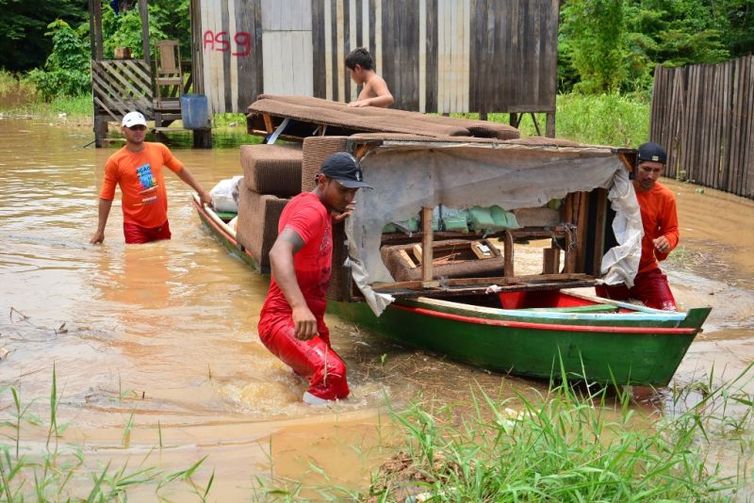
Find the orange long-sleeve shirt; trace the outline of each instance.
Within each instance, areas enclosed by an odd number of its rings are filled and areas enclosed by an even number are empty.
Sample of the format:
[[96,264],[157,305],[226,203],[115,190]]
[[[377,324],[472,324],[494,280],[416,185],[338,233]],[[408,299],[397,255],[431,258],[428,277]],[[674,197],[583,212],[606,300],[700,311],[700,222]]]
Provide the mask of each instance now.
[[145,142],[142,152],[132,152],[123,146],[106,161],[104,178],[100,194],[100,199],[113,200],[116,186],[120,186],[122,194],[122,209],[124,222],[134,223],[147,228],[153,228],[164,224],[167,219],[167,196],[162,167],[166,166],[177,174],[183,169],[183,165],[166,146],[160,143]]
[[[639,272],[645,272],[659,267],[658,261],[665,260],[670,252],[676,247],[679,241],[679,235],[675,196],[671,190],[657,182],[649,191],[636,191],[637,199],[640,207],[644,232],[642,243],[642,251],[639,268]],[[652,240],[664,235],[670,244],[670,248],[667,253],[661,253],[656,250]]]

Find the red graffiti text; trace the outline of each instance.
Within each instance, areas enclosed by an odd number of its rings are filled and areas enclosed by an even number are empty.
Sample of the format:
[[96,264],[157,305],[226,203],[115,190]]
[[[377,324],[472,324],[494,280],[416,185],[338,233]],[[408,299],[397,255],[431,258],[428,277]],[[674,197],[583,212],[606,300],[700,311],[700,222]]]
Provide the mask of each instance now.
[[251,40],[251,34],[248,32],[237,32],[231,37],[230,33],[225,31],[215,32],[208,30],[203,33],[203,44],[204,50],[212,50],[222,52],[226,52],[231,51],[231,56],[247,56],[251,54],[252,47]]

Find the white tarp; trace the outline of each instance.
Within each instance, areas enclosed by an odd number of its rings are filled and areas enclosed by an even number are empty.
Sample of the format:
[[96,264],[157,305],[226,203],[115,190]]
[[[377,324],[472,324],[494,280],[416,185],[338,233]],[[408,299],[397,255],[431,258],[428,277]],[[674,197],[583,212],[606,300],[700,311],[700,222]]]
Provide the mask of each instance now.
[[389,222],[405,220],[415,215],[424,207],[434,207],[441,204],[454,208],[497,205],[507,210],[541,207],[553,199],[563,198],[569,193],[604,188],[609,190],[608,196],[616,215],[612,227],[619,245],[607,251],[602,262],[603,282],[610,284],[625,282],[631,286],[637,270],[641,251],[642,225],[638,204],[627,172],[619,156],[608,148],[538,146],[494,143],[486,144],[387,142],[369,152],[361,161],[365,179],[375,190],[359,190],[354,215],[347,220],[346,231],[350,245],[349,252],[354,280],[377,316],[392,301],[391,297],[376,293],[369,286],[374,283],[394,281],[381,259],[380,252],[381,229]]

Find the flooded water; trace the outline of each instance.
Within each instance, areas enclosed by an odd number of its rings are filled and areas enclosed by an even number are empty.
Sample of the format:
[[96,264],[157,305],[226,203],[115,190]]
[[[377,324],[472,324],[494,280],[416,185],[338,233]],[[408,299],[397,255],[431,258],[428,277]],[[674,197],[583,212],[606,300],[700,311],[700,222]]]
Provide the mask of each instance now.
[[[196,476],[205,482],[214,469],[213,497],[218,501],[251,498],[255,477],[280,476],[309,482],[365,488],[370,470],[396,445],[383,411],[386,399],[401,404],[418,396],[447,403],[464,403],[475,386],[495,396],[537,389],[541,384],[491,374],[395,346],[334,317],[329,319],[334,344],[348,364],[353,397],[332,409],[311,409],[300,402],[306,385],[265,349],[257,338],[256,325],[268,278],[254,274],[228,253],[203,229],[189,202],[190,189],[170,174],[166,174],[173,240],[140,246],[124,246],[118,202],[114,204],[102,247],[87,244],[96,226],[97,193],[105,160],[115,149],[82,148],[93,139],[87,128],[22,120],[0,120],[0,347],[10,352],[0,363],[0,384],[15,386],[30,410],[43,417],[48,409],[53,370],[60,399],[59,420],[68,424],[62,441],[82,446],[89,464],[147,461],[169,470],[185,467],[207,455]],[[714,306],[705,331],[692,346],[675,379],[681,384],[706,376],[712,367],[732,375],[754,360],[754,235],[754,203],[690,185],[668,182],[678,195],[683,245],[667,268],[678,300],[685,307],[707,304]],[[241,173],[238,148],[209,150],[175,149],[175,153],[208,190],[218,180]],[[25,430],[28,450],[43,447],[48,431]],[[4,389],[0,406],[9,411],[11,397]]]

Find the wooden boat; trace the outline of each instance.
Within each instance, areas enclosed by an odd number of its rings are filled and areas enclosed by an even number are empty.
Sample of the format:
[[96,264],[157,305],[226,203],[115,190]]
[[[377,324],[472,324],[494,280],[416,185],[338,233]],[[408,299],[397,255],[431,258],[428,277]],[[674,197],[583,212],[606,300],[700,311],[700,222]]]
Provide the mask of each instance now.
[[201,203],[197,194],[192,194],[192,201],[201,221],[214,237],[230,252],[236,256],[253,269],[261,272],[258,263],[251,253],[238,243],[235,230],[227,224],[236,215],[229,213],[221,213],[215,212],[212,208]]
[[[711,310],[707,306],[683,312],[662,311],[577,293],[573,288],[594,286],[598,281],[631,281],[641,249],[641,218],[628,175],[635,151],[582,145],[551,139],[512,139],[447,136],[452,124],[443,122],[441,131],[363,133],[375,125],[368,117],[342,118],[352,112],[339,104],[326,103],[321,112],[316,109],[323,100],[266,97],[249,107],[248,132],[303,140],[301,190],[311,190],[316,169],[329,152],[347,150],[361,160],[365,181],[376,188],[359,194],[354,215],[334,230],[334,243],[348,243],[333,248],[333,275],[328,293],[328,310],[401,342],[494,371],[538,378],[562,377],[620,385],[667,385]],[[458,232],[432,222],[438,205],[453,208],[497,207],[510,221],[501,225],[487,223]],[[225,220],[194,200],[201,219],[223,245],[258,270],[258,261],[239,242]],[[542,274],[517,275],[514,258],[517,244],[542,239],[550,241],[542,251]],[[414,216],[421,222],[415,229],[388,230],[389,224]],[[487,257],[482,252],[491,237],[498,240],[501,248]],[[463,124],[466,131],[479,130],[476,124]],[[261,155],[255,169],[262,169]]]
[[[404,344],[424,349],[489,370],[536,378],[560,377],[561,369],[571,379],[587,379],[591,382],[662,386],[667,385],[709,313],[710,307],[692,309],[687,312],[669,312],[567,291],[549,289],[537,291],[479,294],[446,300],[423,297],[395,300],[378,318],[364,302],[329,302],[329,311]],[[217,214],[194,195],[193,203],[203,224],[221,244],[255,270],[259,268],[253,257],[236,241],[235,232],[227,223],[232,215]]]

